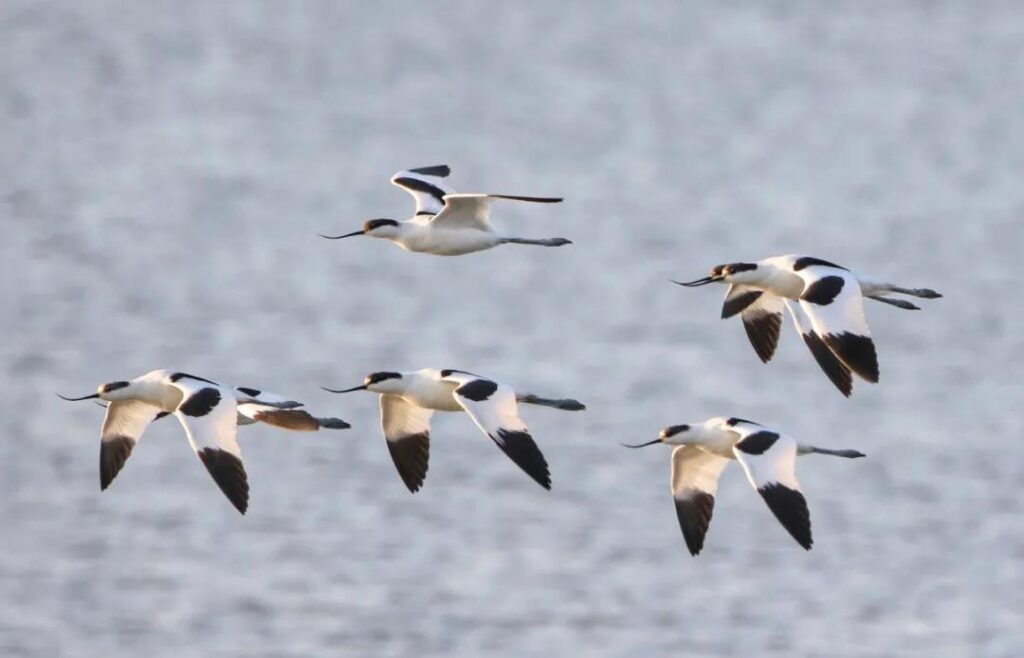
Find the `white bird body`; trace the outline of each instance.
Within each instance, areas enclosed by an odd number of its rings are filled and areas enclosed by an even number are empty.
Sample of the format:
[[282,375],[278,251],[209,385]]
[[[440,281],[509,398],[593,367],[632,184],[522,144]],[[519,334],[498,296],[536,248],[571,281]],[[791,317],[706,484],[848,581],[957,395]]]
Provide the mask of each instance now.
[[695,556],[700,553],[713,511],[719,476],[730,461],[738,461],[746,473],[748,480],[783,526],[802,547],[809,550],[812,544],[809,513],[795,473],[795,459],[798,455],[823,454],[849,458],[864,457],[863,453],[851,450],[829,450],[799,443],[792,438],[753,422],[737,418],[715,417],[701,423],[678,425],[665,428],[656,440],[628,447],[636,448],[660,443],[674,446],[670,484],[681,529],[690,553]]
[[543,487],[550,489],[551,480],[547,463],[522,420],[518,416],[517,401],[569,410],[581,410],[585,406],[574,400],[541,398],[531,394],[517,394],[512,388],[489,379],[458,370],[429,368],[410,372],[376,372],[366,377],[363,385],[344,390],[324,389],[337,394],[364,390],[380,394],[381,424],[391,456],[402,479],[412,493],[421,487],[428,468],[429,452],[430,418],[434,411],[466,412],[477,426],[523,470]]
[[98,387],[96,394],[66,400],[99,399],[108,402],[101,431],[100,476],[101,490],[105,490],[116,477],[151,422],[170,414],[178,418],[193,449],[222,491],[243,515],[247,508],[249,486],[236,436],[239,424],[263,422],[291,429],[341,428],[349,426],[338,419],[318,419],[299,409],[300,403],[254,389],[227,387],[207,379],[184,373],[162,369],[152,371],[132,380],[106,383]]
[[899,293],[925,298],[938,298],[940,294],[930,289],[906,288],[858,275],[843,267],[814,257],[786,254],[749,263],[734,263],[715,266],[707,277],[679,285],[691,287],[717,282],[730,284],[722,309],[722,319],[740,314],[750,341],[761,360],[766,363],[773,357],[777,345],[784,307],[789,311],[796,327],[821,368],[843,394],[849,396],[852,392],[852,373],[869,382],[877,382],[879,378],[877,355],[863,309],[864,297],[912,311],[919,308],[907,300],[888,298],[888,294]]
[[504,236],[497,233],[491,224],[489,214],[491,204],[497,199],[504,199],[543,203],[561,203],[561,198],[535,197],[494,194],[457,194],[445,181],[450,172],[448,166],[440,165],[397,172],[390,181],[410,193],[416,201],[416,215],[404,221],[383,218],[366,221],[362,230],[338,236],[322,236],[329,239],[340,239],[361,235],[390,240],[406,251],[446,256],[462,255],[492,248],[502,244],[530,244],[544,246],[560,246],[571,242],[563,238],[532,239]]

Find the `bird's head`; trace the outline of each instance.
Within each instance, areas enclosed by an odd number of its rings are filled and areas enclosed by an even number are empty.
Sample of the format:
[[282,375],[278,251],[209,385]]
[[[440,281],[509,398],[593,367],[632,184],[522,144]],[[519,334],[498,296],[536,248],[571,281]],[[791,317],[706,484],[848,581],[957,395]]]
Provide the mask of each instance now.
[[362,390],[385,394],[390,393],[399,393],[403,391],[402,380],[403,378],[401,373],[388,371],[382,371],[369,374],[365,377],[362,385],[346,389],[337,390],[324,387],[324,390],[334,393],[345,393]]
[[346,234],[334,236],[321,235],[321,237],[334,240],[363,235],[378,238],[392,239],[398,236],[400,232],[400,223],[394,219],[380,218],[367,220],[363,225],[361,230]]
[[657,444],[674,445],[683,445],[693,438],[693,429],[690,425],[684,424],[667,427],[661,430],[659,437],[651,441],[639,444],[623,444],[625,447],[638,448]]
[[738,262],[718,265],[711,268],[707,277],[688,282],[675,282],[687,287],[697,287],[716,282],[731,283],[752,283],[757,281],[759,277],[757,263]]
[[99,399],[107,401],[114,401],[132,399],[133,395],[131,382],[125,381],[116,381],[103,384],[97,387],[97,393],[76,398],[71,398],[58,394],[58,396],[67,401],[77,401],[93,399]]

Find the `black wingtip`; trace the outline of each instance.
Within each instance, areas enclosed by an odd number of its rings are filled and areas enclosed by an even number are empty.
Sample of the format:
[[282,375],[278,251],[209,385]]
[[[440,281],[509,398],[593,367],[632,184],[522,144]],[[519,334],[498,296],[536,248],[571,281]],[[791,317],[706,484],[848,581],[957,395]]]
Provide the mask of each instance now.
[[249,494],[249,487],[245,470],[241,460],[234,455],[224,450],[212,448],[206,448],[196,453],[199,457],[220,489],[236,509],[243,515],[247,512]]
[[876,350],[871,337],[847,332],[839,334],[828,334],[823,337],[824,342],[849,369],[868,382],[876,384],[879,380],[879,369]]
[[801,492],[776,483],[770,483],[757,490],[777,519],[799,545],[809,552],[813,544],[809,514],[805,498]]
[[766,314],[746,317],[742,318],[746,334],[758,357],[765,364],[770,362],[776,350],[780,334],[782,318],[782,313]]
[[419,167],[407,170],[409,172],[424,175],[440,177],[446,177],[450,175],[450,169],[448,165],[436,165],[432,166]]
[[694,491],[688,498],[675,500],[675,506],[680,527],[688,550],[692,556],[696,557],[702,550],[705,538],[713,513],[715,499],[713,495],[699,491]]
[[135,443],[131,438],[121,436],[105,439],[101,442],[101,446],[99,462],[100,482],[101,491],[106,490],[110,485],[124,465],[131,453]]
[[490,436],[504,453],[530,477],[546,490],[551,490],[552,482],[548,463],[530,434],[524,431],[499,429],[496,435]]
[[835,355],[819,336],[813,333],[802,334],[805,343],[821,369],[840,392],[848,399],[852,394],[852,379],[850,371]]
[[429,432],[423,432],[392,441],[386,441],[391,457],[401,479],[411,493],[416,493],[422,486],[429,468]]

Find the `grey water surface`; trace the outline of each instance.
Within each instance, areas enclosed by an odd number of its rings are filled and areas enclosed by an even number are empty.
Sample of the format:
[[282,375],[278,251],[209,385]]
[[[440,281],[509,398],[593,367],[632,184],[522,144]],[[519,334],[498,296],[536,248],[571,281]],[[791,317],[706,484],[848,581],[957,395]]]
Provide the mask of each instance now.
[[[1024,459],[1020,269],[1024,232],[1024,9],[1017,3],[345,2],[64,2],[5,0],[0,6],[0,550],[0,655],[7,657],[330,656],[1020,656],[1024,651]],[[858,383],[850,401],[831,387],[789,326],[773,363],[760,365],[738,323],[718,320],[722,288],[682,289],[668,280],[700,278],[712,264],[793,252],[813,254],[901,284],[934,287],[946,295],[914,312],[868,304],[883,371],[879,386]],[[248,515],[239,516],[212,484],[173,419],[153,425],[109,491],[98,491],[99,408],[56,399],[162,367],[279,392],[352,422],[352,431],[291,434],[256,425],[240,432],[253,495]],[[814,518],[815,549],[806,554],[782,530],[734,465],[725,472],[704,553],[695,560],[685,552],[668,491],[669,449],[626,450],[617,444],[652,439],[662,426],[725,414],[752,418],[819,445],[863,449],[867,460],[801,459],[797,469]],[[317,386],[353,387],[370,371],[429,366],[476,371],[542,395],[578,397],[590,406],[583,414],[531,407],[522,412],[551,463],[555,489],[546,493],[515,468],[463,415],[436,415],[430,477],[415,497],[403,489],[379,434],[376,399],[366,394],[331,396]],[[573,239],[562,249],[508,246],[456,259],[416,255],[365,237],[329,243],[315,234],[353,231],[368,217],[407,217],[411,201],[386,180],[397,169],[448,162],[458,190],[566,196],[562,206],[495,205],[494,222],[510,234]]]

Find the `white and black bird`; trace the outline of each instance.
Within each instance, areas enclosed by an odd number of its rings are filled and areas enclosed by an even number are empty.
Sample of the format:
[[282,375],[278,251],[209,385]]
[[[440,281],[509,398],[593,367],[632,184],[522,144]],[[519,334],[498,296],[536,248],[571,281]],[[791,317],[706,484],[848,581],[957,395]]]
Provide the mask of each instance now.
[[546,406],[566,410],[582,410],[586,407],[576,400],[543,398],[532,394],[518,393],[508,386],[467,372],[451,369],[424,369],[412,372],[376,372],[367,376],[362,385],[342,390],[324,388],[331,393],[345,393],[364,390],[380,394],[381,424],[389,451],[400,476],[410,491],[414,493],[421,487],[428,469],[429,453],[430,420],[434,411],[466,412],[480,429],[518,466],[545,489],[551,489],[551,478],[547,462],[518,413],[517,402]]
[[688,282],[674,282],[685,287],[695,287],[713,283],[730,283],[720,317],[727,318],[739,314],[751,343],[762,362],[767,363],[773,356],[778,342],[784,306],[788,311],[798,331],[821,368],[838,389],[847,397],[852,393],[852,373],[873,384],[880,380],[876,349],[864,315],[863,297],[908,310],[920,310],[908,300],[887,296],[894,293],[929,299],[942,297],[936,291],[925,288],[907,288],[861,276],[841,266],[810,256],[784,255],[751,262],[739,262],[714,266],[707,277]]
[[97,393],[77,398],[60,397],[69,401],[99,399],[108,402],[101,432],[100,469],[100,486],[103,491],[112,483],[150,423],[172,413],[182,424],[192,447],[219,487],[237,509],[244,514],[247,509],[249,486],[236,436],[238,425],[262,422],[291,429],[346,428],[348,424],[337,418],[315,418],[299,408],[303,404],[250,388],[233,389],[201,377],[168,370],[155,370],[132,380],[111,382],[99,386]]
[[372,219],[365,222],[361,230],[341,235],[323,237],[331,240],[359,236],[388,239],[407,251],[447,256],[461,255],[484,250],[503,244],[521,244],[553,247],[571,244],[570,240],[562,238],[532,239],[499,235],[494,229],[489,217],[491,203],[499,199],[541,203],[559,203],[561,198],[497,194],[457,194],[445,181],[450,172],[448,165],[438,165],[397,172],[390,182],[412,194],[416,201],[416,214],[409,219],[402,221],[384,218]]
[[713,512],[719,476],[730,460],[739,461],[749,481],[781,524],[804,549],[810,550],[812,541],[810,517],[806,501],[795,475],[795,460],[798,455],[821,454],[849,458],[865,457],[863,453],[853,450],[833,450],[802,444],[788,436],[753,422],[737,418],[716,417],[694,425],[682,424],[663,429],[657,439],[646,443],[625,446],[632,448],[661,444],[676,446],[673,451],[670,484],[679,523],[689,552],[694,556],[701,552]]

